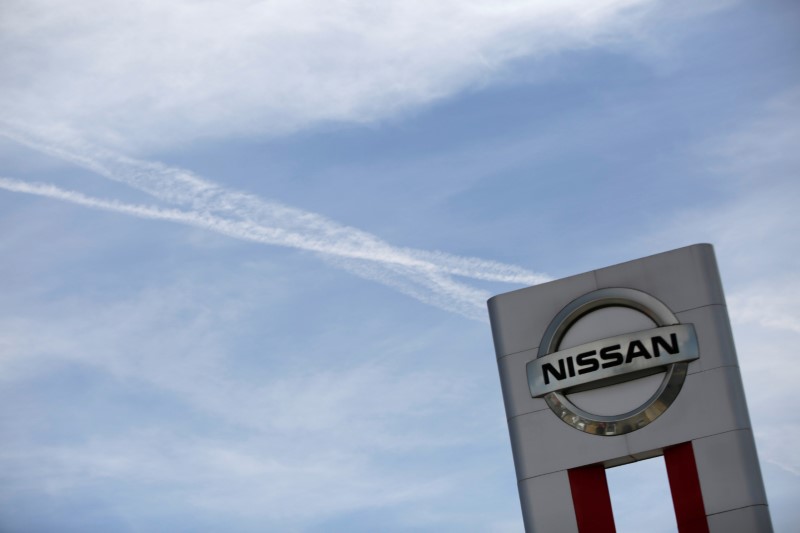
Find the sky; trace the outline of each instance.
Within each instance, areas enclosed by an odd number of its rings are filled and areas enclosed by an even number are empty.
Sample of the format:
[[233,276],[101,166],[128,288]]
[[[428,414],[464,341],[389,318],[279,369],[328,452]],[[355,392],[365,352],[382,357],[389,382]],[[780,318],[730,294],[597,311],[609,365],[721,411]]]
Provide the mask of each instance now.
[[[0,253],[0,530],[5,532],[206,531],[414,531],[511,532],[523,530],[513,464],[485,301],[496,294],[703,241],[715,244],[775,530],[789,532],[800,519],[800,423],[796,348],[800,339],[800,150],[800,8],[793,2],[609,0],[531,1],[213,1],[4,0],[0,5]],[[669,523],[667,511],[648,502],[665,497],[638,470],[609,469],[620,532]]]

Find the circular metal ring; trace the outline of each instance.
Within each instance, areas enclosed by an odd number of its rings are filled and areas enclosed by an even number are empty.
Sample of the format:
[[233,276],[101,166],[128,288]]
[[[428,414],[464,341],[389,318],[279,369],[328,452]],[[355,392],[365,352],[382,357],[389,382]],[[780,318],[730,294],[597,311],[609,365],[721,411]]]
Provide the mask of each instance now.
[[[688,371],[689,362],[679,362],[668,365],[660,386],[652,396],[639,407],[628,412],[614,416],[608,416],[592,414],[576,406],[562,393],[558,391],[547,393],[544,398],[551,410],[564,422],[577,429],[591,434],[609,436],[625,434],[644,427],[663,413],[675,400],[683,385]],[[588,293],[571,302],[557,314],[546,330],[539,347],[537,357],[543,357],[558,350],[560,344],[569,328],[579,319],[592,312],[605,307],[627,307],[643,313],[656,323],[659,327],[679,324],[677,318],[666,305],[654,297],[644,292],[628,288],[605,288]]]

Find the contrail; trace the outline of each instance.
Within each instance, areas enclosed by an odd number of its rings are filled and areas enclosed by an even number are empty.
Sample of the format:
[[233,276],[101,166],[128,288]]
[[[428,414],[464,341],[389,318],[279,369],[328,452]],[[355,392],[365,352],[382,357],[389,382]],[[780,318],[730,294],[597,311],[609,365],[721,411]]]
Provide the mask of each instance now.
[[405,262],[383,261],[370,256],[331,254],[323,243],[277,228],[266,227],[246,220],[232,220],[209,214],[148,206],[128,204],[113,200],[104,200],[73,191],[65,190],[50,184],[35,183],[0,177],[0,188],[10,191],[36,195],[56,199],[91,208],[125,214],[141,218],[181,223],[213,231],[234,238],[264,244],[277,245],[303,249],[334,257],[330,261],[336,265],[358,275],[390,286],[425,303],[478,320],[485,321],[484,301],[490,296],[488,292],[474,288],[454,280],[446,273],[439,271],[436,265],[419,260]]
[[548,281],[549,277],[516,266],[476,258],[392,246],[374,235],[355,228],[339,224],[321,215],[262,199],[254,195],[227,189],[183,169],[131,158],[80,142],[74,135],[59,135],[51,130],[41,135],[0,121],[0,134],[30,148],[75,164],[106,178],[140,190],[161,201],[177,205],[180,209],[128,204],[89,196],[52,185],[0,178],[0,188],[57,199],[92,208],[127,214],[142,218],[175,222],[202,228],[242,240],[305,250],[319,254],[328,262],[362,277],[382,283],[425,303],[481,321],[487,320],[484,304],[490,293],[455,280],[452,276],[488,281],[528,285]]
[[[206,212],[253,223],[261,227],[271,228],[282,235],[286,242],[274,243],[301,248],[340,257],[394,264],[482,280],[529,285],[548,281],[550,277],[512,265],[475,258],[455,256],[450,254],[395,247],[364,231],[339,224],[321,215],[259,198],[253,195],[227,189],[197,176],[186,170],[130,158],[76,141],[73,136],[67,141],[53,143],[39,140],[41,136],[28,134],[8,124],[0,124],[0,134],[26,146],[73,163],[107,178],[135,188],[163,201],[188,208],[192,212]],[[54,137],[51,131],[43,137]]]

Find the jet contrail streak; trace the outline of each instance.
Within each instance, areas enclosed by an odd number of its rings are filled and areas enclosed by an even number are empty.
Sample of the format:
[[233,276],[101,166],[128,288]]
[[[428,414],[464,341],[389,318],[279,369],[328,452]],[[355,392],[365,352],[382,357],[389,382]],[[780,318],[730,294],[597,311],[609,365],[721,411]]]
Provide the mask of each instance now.
[[335,256],[415,267],[421,271],[433,271],[476,279],[527,285],[549,281],[548,277],[516,266],[476,258],[455,256],[450,254],[394,247],[369,233],[337,223],[318,214],[264,200],[253,195],[227,189],[197,176],[188,171],[151,162],[137,160],[74,141],[57,143],[42,141],[7,124],[0,124],[0,134],[26,146],[73,163],[107,178],[138,189],[160,200],[190,208],[191,212],[214,213],[272,230],[288,241],[279,244],[307,249]]
[[484,302],[490,294],[453,280],[447,273],[440,272],[434,265],[420,260],[404,263],[392,261],[383,261],[368,254],[330,254],[327,246],[315,240],[277,228],[266,227],[249,221],[228,219],[205,213],[122,203],[114,200],[104,200],[73,191],[64,190],[54,185],[28,182],[0,177],[0,188],[10,191],[36,195],[56,199],[91,208],[125,214],[141,218],[181,223],[213,231],[237,239],[266,244],[298,248],[338,258],[334,264],[361,276],[390,286],[425,303],[478,320],[485,320]]

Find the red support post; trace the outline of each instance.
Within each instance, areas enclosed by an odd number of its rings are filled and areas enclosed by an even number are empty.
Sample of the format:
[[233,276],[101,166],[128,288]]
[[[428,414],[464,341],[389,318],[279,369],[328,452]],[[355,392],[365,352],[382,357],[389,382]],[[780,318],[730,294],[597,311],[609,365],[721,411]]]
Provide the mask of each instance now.
[[687,442],[664,449],[664,456],[679,533],[709,533],[709,529],[693,450],[691,442]]
[[579,533],[612,533],[616,532],[608,487],[606,478],[605,469],[602,465],[589,465],[568,470],[568,474]]

